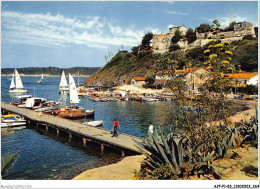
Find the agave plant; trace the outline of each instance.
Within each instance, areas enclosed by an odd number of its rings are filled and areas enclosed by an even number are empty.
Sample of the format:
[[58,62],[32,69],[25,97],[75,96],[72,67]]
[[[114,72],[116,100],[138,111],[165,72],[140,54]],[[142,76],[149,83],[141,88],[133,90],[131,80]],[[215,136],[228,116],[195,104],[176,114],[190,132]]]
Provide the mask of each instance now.
[[1,158],[1,175],[3,176],[10,167],[11,165],[15,160],[18,154],[18,152],[11,154],[7,154],[7,155]]
[[247,142],[249,142],[255,145],[256,148],[258,145],[258,111],[256,106],[255,105],[255,109],[256,115],[252,118],[251,119],[251,120],[249,124],[250,125],[245,126],[243,132],[245,133],[244,135],[243,142],[242,140],[241,145]]
[[[191,170],[190,172],[189,170],[188,176],[191,176],[196,175],[200,178],[201,174],[203,176],[211,175],[216,179],[220,179],[222,174],[222,173],[217,167],[217,165],[213,164],[211,160],[213,157],[215,153],[215,151],[210,152],[212,153],[208,153],[208,154],[204,159],[201,153],[199,151],[196,155],[195,153],[196,159],[194,156],[193,158],[194,164],[195,164]],[[210,179],[211,178],[207,177],[208,178]]]
[[146,169],[149,174],[152,174],[153,170],[160,168],[163,166],[168,165],[173,169],[175,173],[178,177],[182,177],[185,170],[191,161],[191,151],[189,138],[185,135],[178,136],[173,134],[168,135],[166,139],[160,127],[159,128],[159,134],[156,128],[153,135],[150,134],[148,138],[144,138],[142,142],[134,141],[138,144],[137,147],[142,153],[146,155],[147,159],[143,162],[146,164],[147,169]]

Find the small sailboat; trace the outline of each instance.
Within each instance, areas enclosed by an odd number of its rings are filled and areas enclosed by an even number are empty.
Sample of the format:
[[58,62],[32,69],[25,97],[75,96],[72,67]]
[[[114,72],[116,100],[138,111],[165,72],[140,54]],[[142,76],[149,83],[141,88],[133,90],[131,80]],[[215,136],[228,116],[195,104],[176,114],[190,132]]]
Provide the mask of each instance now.
[[39,84],[43,84],[43,75],[42,73],[41,79],[36,82]]
[[28,90],[24,89],[22,81],[19,74],[17,70],[15,68],[15,71],[11,81],[9,92],[16,93],[23,93],[28,92],[26,91]]
[[60,82],[59,87],[59,92],[64,91],[68,91],[69,90],[66,78],[64,70],[63,70]]

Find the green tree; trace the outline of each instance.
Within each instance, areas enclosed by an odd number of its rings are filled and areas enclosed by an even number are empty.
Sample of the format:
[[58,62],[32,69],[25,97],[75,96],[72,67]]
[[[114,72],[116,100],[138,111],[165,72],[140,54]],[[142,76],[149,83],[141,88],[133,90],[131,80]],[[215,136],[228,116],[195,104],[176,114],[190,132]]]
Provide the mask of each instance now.
[[151,32],[149,32],[145,34],[142,40],[141,45],[142,49],[150,48],[150,42],[153,37],[153,33]]
[[170,52],[180,49],[180,46],[177,44],[171,44],[169,48],[169,52]]
[[185,37],[187,38],[188,42],[188,43],[192,43],[193,42],[197,39],[196,32],[193,31],[193,29],[189,28],[187,32]]
[[195,29],[200,33],[208,32],[210,28],[210,25],[205,23],[204,24],[200,24],[200,26]]
[[131,48],[132,52],[133,55],[137,56],[138,55],[139,47],[140,46],[135,46]]
[[155,80],[156,79],[152,76],[148,76],[145,78],[145,82],[147,82],[149,84],[154,84]]
[[234,21],[230,23],[228,27],[225,28],[225,31],[234,31],[234,25],[237,23]]
[[181,39],[184,37],[182,36],[180,31],[181,30],[177,29],[174,36],[172,37],[171,42],[175,44]]
[[258,37],[258,27],[254,27],[254,32],[255,30],[256,37]]

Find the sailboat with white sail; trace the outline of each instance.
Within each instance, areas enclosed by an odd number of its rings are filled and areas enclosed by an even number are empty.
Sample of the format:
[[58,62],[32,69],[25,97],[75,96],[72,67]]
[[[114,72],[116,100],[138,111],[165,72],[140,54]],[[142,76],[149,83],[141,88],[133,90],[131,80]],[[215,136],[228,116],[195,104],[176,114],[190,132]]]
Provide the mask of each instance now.
[[13,76],[11,80],[11,82],[9,92],[14,93],[24,93],[28,91],[24,88],[24,87],[20,76],[17,70],[15,69]]
[[88,116],[94,116],[94,110],[84,110],[84,109],[80,107],[74,106],[74,104],[78,104],[80,101],[78,97],[78,94],[75,82],[73,78],[69,72],[69,98],[70,106],[68,107],[64,107],[57,110],[49,111],[44,113],[46,113],[51,114],[60,117],[71,119],[78,119],[85,118]]
[[68,91],[69,90],[66,78],[64,70],[63,70],[60,82],[59,87],[59,92],[64,91]]
[[41,79],[36,82],[39,84],[43,84],[43,75],[42,73]]

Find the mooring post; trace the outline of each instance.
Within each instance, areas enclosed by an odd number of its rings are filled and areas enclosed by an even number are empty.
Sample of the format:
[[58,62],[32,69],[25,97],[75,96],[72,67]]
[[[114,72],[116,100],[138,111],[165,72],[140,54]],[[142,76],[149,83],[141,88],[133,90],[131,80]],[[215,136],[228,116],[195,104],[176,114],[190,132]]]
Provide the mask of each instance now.
[[123,150],[121,151],[122,157],[125,157],[125,152]]
[[56,135],[58,138],[59,134],[59,130],[60,129],[56,128]]
[[46,125],[46,129],[45,129],[47,134],[48,130],[48,125],[46,123],[45,127]]
[[103,154],[104,150],[104,146],[105,145],[101,144],[101,151]]
[[67,141],[71,142],[72,136],[72,135],[69,131],[68,135],[69,133],[69,140]]
[[87,141],[86,138],[82,138],[83,140],[83,146],[86,146]]

